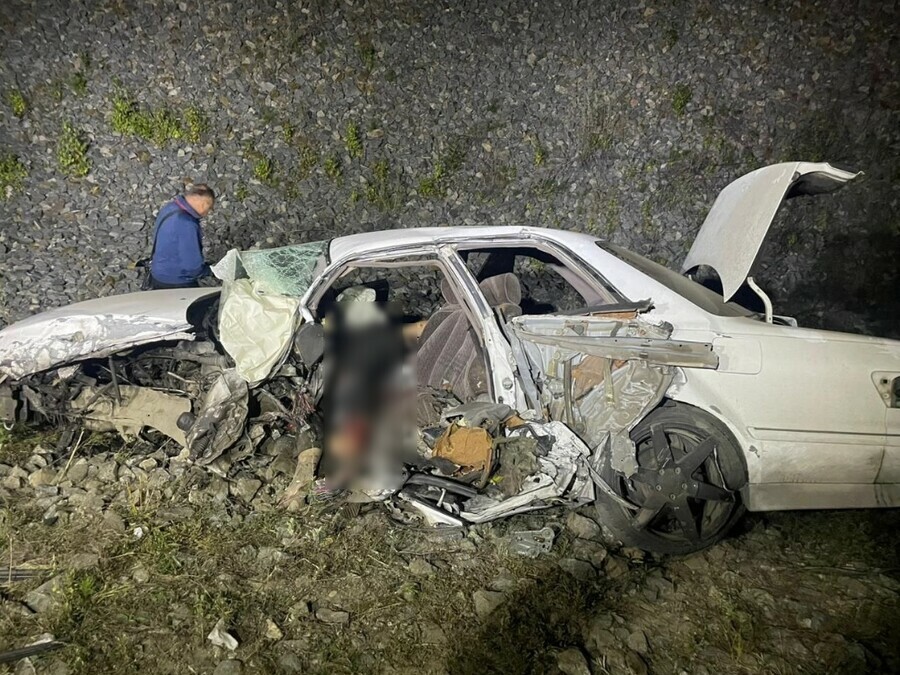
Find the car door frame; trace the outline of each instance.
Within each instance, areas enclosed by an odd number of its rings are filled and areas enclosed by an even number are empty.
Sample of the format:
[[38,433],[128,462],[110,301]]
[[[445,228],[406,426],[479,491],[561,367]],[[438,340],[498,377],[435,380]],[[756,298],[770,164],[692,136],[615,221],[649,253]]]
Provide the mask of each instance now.
[[[481,292],[477,282],[451,243],[435,243],[412,245],[353,254],[329,262],[307,291],[301,302],[304,320],[315,321],[318,305],[325,293],[349,268],[412,267],[420,265],[434,265],[440,269],[471,324],[481,345],[488,374],[489,395],[493,401],[521,409],[526,403],[510,346],[495,320],[491,309]],[[425,260],[410,261],[414,256]]]

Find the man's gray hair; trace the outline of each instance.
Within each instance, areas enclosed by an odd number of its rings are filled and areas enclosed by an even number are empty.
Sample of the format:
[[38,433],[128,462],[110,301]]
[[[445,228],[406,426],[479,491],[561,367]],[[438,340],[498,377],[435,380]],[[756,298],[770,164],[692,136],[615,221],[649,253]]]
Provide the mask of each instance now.
[[210,199],[211,201],[215,201],[215,192],[206,184],[194,184],[185,191],[185,196],[195,196]]

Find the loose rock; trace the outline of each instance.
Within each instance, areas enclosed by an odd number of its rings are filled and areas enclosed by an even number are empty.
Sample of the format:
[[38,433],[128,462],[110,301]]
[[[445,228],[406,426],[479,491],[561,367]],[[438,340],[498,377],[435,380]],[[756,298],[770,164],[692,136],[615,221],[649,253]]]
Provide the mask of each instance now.
[[576,512],[573,511],[569,513],[566,522],[567,528],[577,537],[581,539],[599,539],[601,532],[600,526],[593,520]]
[[569,648],[562,651],[557,654],[557,666],[564,675],[591,675],[590,669],[586,658],[580,650],[576,648]]
[[476,614],[481,618],[485,618],[495,610],[505,601],[506,597],[504,593],[486,590],[478,590],[473,594],[473,598]]

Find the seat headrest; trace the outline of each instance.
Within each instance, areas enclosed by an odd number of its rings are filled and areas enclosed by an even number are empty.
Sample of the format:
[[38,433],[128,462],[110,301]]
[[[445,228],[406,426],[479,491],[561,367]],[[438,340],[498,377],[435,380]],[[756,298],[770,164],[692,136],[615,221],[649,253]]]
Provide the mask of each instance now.
[[494,276],[482,280],[479,285],[489,305],[493,307],[504,304],[519,305],[521,301],[522,297],[521,285],[517,276],[512,273],[506,273]]

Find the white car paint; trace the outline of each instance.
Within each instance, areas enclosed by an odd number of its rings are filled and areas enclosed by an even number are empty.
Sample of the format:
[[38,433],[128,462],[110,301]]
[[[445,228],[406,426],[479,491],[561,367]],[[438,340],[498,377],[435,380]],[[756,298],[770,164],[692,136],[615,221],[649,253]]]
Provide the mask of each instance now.
[[22,320],[0,331],[0,379],[7,377],[17,378],[88,357],[98,357],[130,347],[163,339],[193,339],[187,317],[188,310],[194,302],[218,294],[218,288],[194,288],[150,291],[99,298],[49,310]]
[[[730,429],[744,451],[750,482],[744,494],[749,509],[842,508],[900,505],[900,410],[884,397],[882,381],[900,377],[900,342],[770,324],[737,308],[713,304],[704,288],[691,299],[602,246],[600,240],[588,234],[528,227],[420,228],[337,237],[330,245],[314,280],[301,299],[301,315],[312,320],[319,297],[348,267],[402,263],[404,259],[424,257],[442,268],[481,334],[492,376],[492,395],[519,408],[525,404],[524,388],[510,346],[457,249],[474,246],[533,245],[555,254],[586,282],[606,286],[597,293],[614,291],[627,301],[652,300],[652,309],[641,315],[643,321],[673,325],[672,340],[711,343],[718,359],[718,369],[682,367],[666,395],[714,414]],[[183,315],[192,301],[211,291],[161,291],[93,301],[39,315],[0,332],[0,367],[26,336],[29,352],[37,352],[41,340],[55,340],[51,328],[102,325],[98,317],[115,317],[113,322],[120,329],[134,317],[139,329],[123,337],[95,339],[73,349],[70,329],[66,360],[88,356],[91,346],[109,351],[136,343],[162,339],[187,328]],[[827,165],[792,163],[793,169],[779,168],[772,193],[780,202],[797,180],[796,175],[819,173],[837,181],[840,176]],[[736,282],[737,267],[725,272],[728,290],[741,283],[749,268],[742,255],[740,282]],[[767,203],[759,207],[773,215],[777,207]],[[52,365],[67,362],[43,359]],[[676,275],[680,283],[694,283]]]
[[717,271],[721,280],[725,300],[732,298],[747,277],[776,213],[785,199],[802,194],[818,194],[838,189],[862,174],[840,170],[826,163],[788,162],[760,168],[737,179],[720,192],[705,220],[682,267],[684,272],[701,265],[708,265]]

